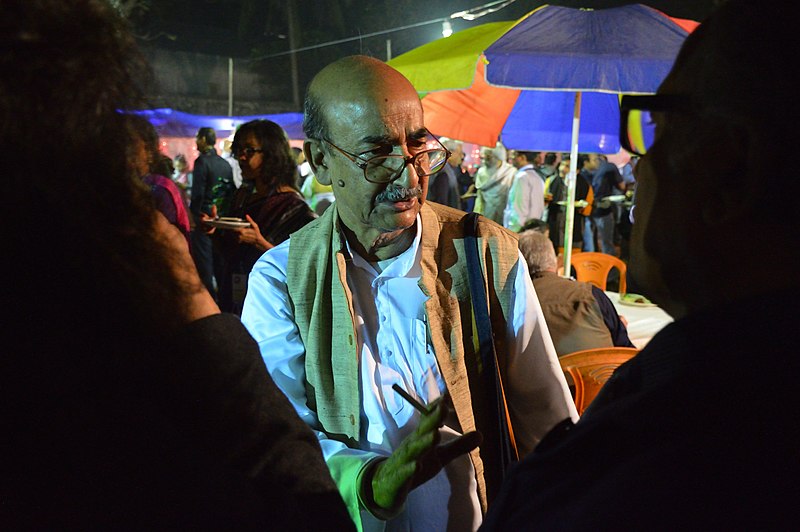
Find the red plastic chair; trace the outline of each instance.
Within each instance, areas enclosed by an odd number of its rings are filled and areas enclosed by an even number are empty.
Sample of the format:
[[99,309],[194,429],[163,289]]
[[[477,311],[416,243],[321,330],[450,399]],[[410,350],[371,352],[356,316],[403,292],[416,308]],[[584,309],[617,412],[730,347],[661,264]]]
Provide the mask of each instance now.
[[623,261],[616,257],[607,254],[595,252],[582,252],[571,255],[571,265],[575,268],[577,281],[588,282],[603,290],[606,290],[606,283],[608,274],[612,268],[616,267],[619,271],[620,278],[619,283],[619,293],[622,294],[626,293],[626,276],[627,266]]
[[615,370],[618,367],[635,356],[639,350],[634,348],[620,347],[611,347],[607,348],[598,348],[579,351],[562,356],[559,361],[567,379],[574,388],[574,401],[579,414],[582,414]]

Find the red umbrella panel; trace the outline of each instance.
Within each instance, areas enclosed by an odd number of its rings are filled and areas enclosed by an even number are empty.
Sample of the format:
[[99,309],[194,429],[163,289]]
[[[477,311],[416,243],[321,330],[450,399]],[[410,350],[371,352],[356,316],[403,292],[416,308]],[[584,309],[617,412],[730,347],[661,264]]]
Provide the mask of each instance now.
[[[509,149],[570,152],[571,133],[574,110],[574,93],[565,91],[533,91],[499,88],[488,85],[484,78],[484,64],[481,60],[476,70],[475,81],[469,89],[444,91],[429,94],[422,99],[426,126],[435,134],[485,146],[494,146],[499,139]],[[581,109],[581,128],[578,143],[588,152],[611,154],[619,152],[619,111],[617,94],[589,93],[584,96],[584,103]]]

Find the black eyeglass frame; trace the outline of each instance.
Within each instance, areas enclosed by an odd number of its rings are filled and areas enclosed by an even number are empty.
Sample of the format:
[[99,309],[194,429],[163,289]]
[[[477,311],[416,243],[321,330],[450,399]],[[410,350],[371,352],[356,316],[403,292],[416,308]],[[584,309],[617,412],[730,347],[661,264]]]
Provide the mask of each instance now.
[[684,112],[691,109],[690,99],[687,95],[673,94],[657,94],[653,95],[623,95],[620,101],[620,117],[619,138],[622,148],[632,154],[640,156],[646,155],[631,146],[628,131],[628,117],[630,111],[635,110],[653,112],[672,112],[679,111]]
[[264,149],[255,148],[249,147],[238,147],[234,150],[235,157],[239,158],[243,154],[249,159],[256,153],[263,153]]
[[[411,163],[414,167],[416,173],[416,160],[427,153],[434,151],[445,151],[444,163],[446,163],[452,154],[441,142],[438,138],[426,129],[427,135],[432,138],[441,146],[441,150],[433,149],[427,149],[410,156],[396,155],[391,154],[374,156],[368,159],[363,159],[360,155],[349,152],[341,148],[326,138],[318,139],[324,141],[344,155],[361,169],[364,175],[365,180],[372,183],[379,184],[383,184],[390,183],[398,178],[406,167]],[[376,159],[385,159],[392,158],[403,159],[403,163],[400,167],[396,174],[392,175],[389,179],[376,181],[368,177],[367,173],[367,169],[370,162]],[[419,176],[428,176],[437,172],[441,166],[435,170],[424,173],[418,173]]]

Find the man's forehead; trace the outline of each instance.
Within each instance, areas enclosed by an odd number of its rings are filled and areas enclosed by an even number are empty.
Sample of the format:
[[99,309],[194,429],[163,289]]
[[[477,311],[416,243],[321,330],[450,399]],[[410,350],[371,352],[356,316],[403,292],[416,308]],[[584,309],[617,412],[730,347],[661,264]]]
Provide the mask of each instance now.
[[331,136],[346,137],[354,141],[380,144],[395,143],[406,138],[419,138],[427,135],[424,125],[422,110],[418,100],[411,100],[399,98],[387,99],[380,96],[376,98],[331,99],[325,110]]

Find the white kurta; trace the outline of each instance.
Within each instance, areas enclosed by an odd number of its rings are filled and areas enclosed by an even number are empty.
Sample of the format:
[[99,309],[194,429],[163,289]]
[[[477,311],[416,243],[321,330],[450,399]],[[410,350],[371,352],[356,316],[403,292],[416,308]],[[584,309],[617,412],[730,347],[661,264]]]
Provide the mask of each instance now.
[[[416,237],[412,246],[396,258],[379,264],[380,273],[360,256],[353,254],[352,266],[347,270],[347,281],[353,295],[358,346],[360,354],[361,432],[358,450],[349,448],[343,443],[328,438],[320,429],[315,413],[308,408],[305,393],[304,348],[293,319],[286,286],[286,272],[290,240],[269,251],[257,262],[251,274],[242,320],[260,346],[267,368],[278,386],[284,391],[301,417],[316,431],[326,460],[330,465],[339,458],[360,460],[361,469],[377,457],[386,456],[419,424],[419,413],[390,388],[395,382],[426,404],[446,391],[428,336],[424,307],[426,297],[419,288],[421,220],[418,215]],[[456,460],[435,478],[411,492],[404,509],[397,517],[387,522],[379,521],[363,508],[361,512],[364,530],[469,530],[477,528],[481,519],[474,471],[467,455]],[[513,316],[508,322],[509,368],[531,392],[525,396],[540,401],[542,383],[534,376],[542,374],[542,367],[559,367],[524,261],[520,260],[514,284]],[[443,438],[452,437],[458,429],[457,422],[442,428]],[[563,411],[554,417],[577,417],[573,409],[562,406]]]
[[509,191],[508,200],[504,215],[503,226],[518,233],[527,221],[534,219],[542,219],[544,211],[544,182],[531,164],[522,167],[515,175],[513,183]]
[[508,194],[516,172],[515,168],[506,162],[502,162],[499,168],[493,171],[483,166],[475,173],[476,200],[474,211],[479,213],[499,224],[503,222],[504,210],[508,200]]

